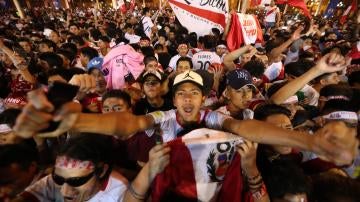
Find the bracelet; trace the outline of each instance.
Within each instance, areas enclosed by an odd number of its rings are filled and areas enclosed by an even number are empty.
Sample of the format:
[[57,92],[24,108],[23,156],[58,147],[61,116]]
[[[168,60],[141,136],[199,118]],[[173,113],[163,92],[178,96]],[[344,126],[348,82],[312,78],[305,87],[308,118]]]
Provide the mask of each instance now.
[[145,196],[137,193],[134,189],[132,185],[132,182],[130,182],[128,186],[128,189],[131,195],[136,199],[141,200],[145,200]]
[[262,183],[262,185],[260,189],[253,192],[252,193],[252,197],[255,199],[259,199],[265,196],[267,193],[266,187],[264,183]]
[[259,172],[257,175],[253,177],[248,177],[247,175],[248,182],[250,180],[251,181],[256,179],[260,177],[261,177]]

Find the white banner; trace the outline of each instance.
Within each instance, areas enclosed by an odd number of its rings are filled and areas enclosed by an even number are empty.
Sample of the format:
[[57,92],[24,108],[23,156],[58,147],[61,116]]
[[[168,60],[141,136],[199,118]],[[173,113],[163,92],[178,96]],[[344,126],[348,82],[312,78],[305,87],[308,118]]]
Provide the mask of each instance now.
[[197,32],[198,36],[202,36],[206,35],[210,33],[212,28],[218,28],[221,32],[224,30],[225,24],[226,16],[229,11],[229,5],[228,0],[168,0],[176,16],[181,24],[188,29],[189,32]]
[[249,15],[238,13],[239,21],[241,26],[244,42],[246,44],[250,44],[255,43],[258,38],[259,33],[259,31],[262,36],[262,32],[261,30],[259,26],[258,28],[258,24],[256,19],[253,15]]

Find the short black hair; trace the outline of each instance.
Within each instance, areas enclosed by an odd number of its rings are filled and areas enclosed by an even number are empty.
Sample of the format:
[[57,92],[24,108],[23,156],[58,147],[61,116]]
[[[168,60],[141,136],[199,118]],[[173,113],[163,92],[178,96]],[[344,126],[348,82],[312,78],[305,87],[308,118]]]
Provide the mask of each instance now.
[[348,86],[340,84],[333,84],[323,87],[320,91],[320,96],[324,96],[322,97],[328,98],[331,96],[342,96],[345,98],[337,99],[333,99],[327,100],[321,111],[321,114],[325,114],[330,113],[334,111],[355,111],[354,107],[351,103],[353,96],[354,91]]
[[85,44],[85,43],[84,39],[80,36],[77,36],[76,35],[69,37],[68,40],[70,43],[79,44],[80,46],[84,46]]
[[14,163],[20,165],[20,169],[27,170],[33,162],[38,162],[38,151],[35,145],[29,144],[25,142],[20,142],[22,143],[4,145],[0,146],[0,167],[7,167]]
[[94,58],[99,56],[99,54],[97,50],[93,48],[89,47],[85,47],[80,49],[80,53],[82,54],[90,60]]
[[76,56],[78,49],[77,51],[77,46],[73,43],[65,43],[61,45],[61,49],[67,50],[72,52],[72,54]]
[[265,71],[265,65],[262,61],[255,59],[257,60],[251,60],[244,64],[243,69],[247,70],[250,74],[252,76],[257,78],[261,78]]
[[150,46],[146,46],[148,47],[141,47],[140,49],[142,53],[145,57],[150,56],[155,56],[155,54],[154,49]]
[[291,116],[291,112],[286,108],[279,105],[273,104],[264,104],[257,107],[254,112],[254,119],[259,120],[264,120],[268,117],[272,115],[281,114],[285,115],[285,116],[289,117]]
[[298,62],[292,62],[286,65],[285,66],[285,73],[292,76],[299,77],[311,69],[315,64],[314,62],[308,61],[304,59],[300,60],[296,61]]
[[347,201],[352,202],[359,201],[360,197],[360,182],[351,178],[328,172],[326,173],[322,173],[318,175],[312,176],[312,180],[313,188],[311,197],[312,201],[323,202],[330,202]]
[[73,52],[65,49],[58,49],[57,52],[57,54],[63,55],[65,57],[69,60],[71,61],[69,62],[73,62],[74,58],[75,60],[76,54],[73,54]]
[[188,57],[181,57],[177,60],[176,65],[177,67],[178,65],[181,61],[185,61],[189,63],[191,69],[193,69],[193,66],[192,59]]
[[67,157],[83,161],[90,161],[96,166],[95,171],[99,170],[102,163],[108,164],[109,168],[105,176],[101,179],[106,179],[110,175],[112,168],[114,157],[113,149],[113,145],[111,137],[106,136],[98,134],[87,133],[83,133],[75,137],[70,138],[58,151],[57,156],[67,156]]
[[0,124],[7,124],[11,129],[15,124],[16,120],[18,116],[21,112],[21,110],[20,109],[10,108],[5,110],[0,114]]
[[154,61],[158,62],[157,58],[155,56],[149,55],[151,56],[145,56],[143,60],[144,65],[146,66],[149,62]]
[[105,36],[100,36],[99,39],[100,40],[104,42],[110,43],[111,41],[109,37]]
[[126,103],[128,107],[131,107],[131,98],[129,94],[121,90],[110,90],[106,92],[102,97],[102,101],[103,103],[106,99],[111,98],[116,98],[121,99]]
[[42,53],[39,55],[39,59],[43,60],[47,62],[50,68],[51,69],[62,68],[63,66],[63,61],[61,57],[55,53],[53,52],[44,52],[46,53]]
[[55,43],[52,41],[48,39],[43,39],[38,43],[41,44],[46,44],[49,48],[53,48],[54,53],[55,52],[57,47]]
[[204,38],[204,48],[206,49],[210,49],[215,48],[215,47],[217,43],[217,42],[215,37],[210,35],[205,35]]
[[148,12],[150,12],[150,9],[148,7],[144,7],[146,8],[143,8],[142,14],[144,15]]
[[360,71],[355,71],[351,73],[348,77],[348,82],[350,86],[354,86],[356,83],[360,84]]

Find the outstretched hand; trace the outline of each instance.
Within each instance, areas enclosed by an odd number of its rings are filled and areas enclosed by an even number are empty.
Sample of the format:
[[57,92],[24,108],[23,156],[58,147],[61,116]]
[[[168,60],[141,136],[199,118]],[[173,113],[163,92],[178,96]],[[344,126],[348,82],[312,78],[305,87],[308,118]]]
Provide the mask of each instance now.
[[350,64],[351,60],[351,58],[346,59],[345,57],[340,54],[334,53],[329,53],[322,57],[318,62],[315,67],[319,72],[321,74],[330,73],[340,71]]

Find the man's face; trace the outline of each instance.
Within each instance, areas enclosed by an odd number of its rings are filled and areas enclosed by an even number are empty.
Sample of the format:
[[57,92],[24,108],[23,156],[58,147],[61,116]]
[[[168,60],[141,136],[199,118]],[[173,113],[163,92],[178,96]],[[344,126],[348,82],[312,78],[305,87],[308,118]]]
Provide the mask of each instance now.
[[190,67],[189,61],[180,61],[177,66],[176,69],[177,74],[184,73],[182,72],[189,71],[191,69],[191,65]]
[[[271,115],[266,118],[265,121],[271,124],[284,129],[292,129],[292,125],[290,120],[286,115],[282,114],[273,114],[275,115]],[[273,149],[278,153],[284,155],[286,154],[290,154],[292,149],[291,147],[281,146],[272,146]]]
[[151,76],[147,76],[143,84],[143,86],[144,94],[145,94],[147,98],[155,98],[161,95],[161,84],[159,80],[154,76],[149,75]]
[[19,45],[24,49],[26,53],[30,53],[31,51],[31,44],[29,42],[25,41],[21,41],[20,43],[19,41]]
[[180,44],[178,47],[177,52],[178,50],[179,55],[183,57],[187,56],[188,50],[188,49],[187,45],[183,44]]
[[148,62],[145,67],[145,71],[151,70],[155,70],[155,72],[158,68],[158,62],[154,60],[149,62]]
[[89,63],[89,58],[84,55],[81,53],[80,54],[80,58],[79,56],[80,60],[80,61],[83,67],[87,67],[88,61]]
[[177,111],[180,117],[180,120],[184,122],[194,122],[198,121],[200,109],[205,99],[205,96],[203,96],[202,91],[198,86],[190,82],[186,82],[184,83],[179,85],[177,88],[173,99],[174,105],[177,109]]
[[114,97],[109,97],[111,98],[107,98],[104,102],[103,100],[102,113],[119,112],[130,112],[131,110],[130,106],[128,106],[126,102],[123,99]]
[[103,49],[103,48],[107,48],[108,47],[108,43],[101,40],[99,40],[99,42],[97,44],[99,47]]
[[327,40],[337,40],[337,35],[334,33],[328,35]]
[[91,76],[92,74],[95,78],[96,86],[96,92],[100,93],[101,94],[105,92],[106,90],[106,81],[104,76],[102,72],[98,69],[93,69],[91,72]]
[[71,33],[77,35],[78,35],[79,31],[78,27],[76,26],[70,26],[69,30],[70,32]]
[[39,51],[40,53],[49,52],[53,52],[53,49],[49,47],[44,43],[40,43],[39,46]]
[[222,47],[217,47],[216,50],[216,54],[221,57],[224,53],[225,55],[225,53],[227,49]]
[[[99,182],[96,178],[94,174],[89,180],[82,185],[76,187],[72,186],[67,183],[65,183],[61,185],[59,185],[55,183],[56,187],[59,188],[61,194],[64,199],[65,202],[86,201],[90,199],[95,194],[97,194],[93,192],[96,192],[96,188],[99,187]],[[54,174],[59,177],[61,177],[67,179],[72,178],[76,178],[88,176],[95,171],[90,169],[84,168],[69,168],[55,167]]]
[[175,33],[170,31],[169,34],[169,40],[174,41],[175,39]]
[[231,104],[237,108],[240,109],[245,109],[248,107],[251,100],[253,96],[253,91],[251,87],[249,86],[243,86],[243,87],[237,90],[230,87],[227,88],[229,99]]
[[6,55],[8,54],[6,54],[1,51],[0,52],[0,61],[4,63],[5,65],[10,66],[12,63],[11,59]]
[[49,40],[53,41],[56,45],[57,44],[59,43],[61,39],[57,33],[53,32],[51,32],[49,36]]
[[326,86],[327,85],[334,84],[338,84],[340,82],[338,74],[335,72],[336,73],[332,73],[324,78],[323,80],[322,78],[322,85]]
[[70,64],[71,62],[68,58],[61,54],[57,54],[62,58],[63,63],[63,67],[68,68],[70,68]]
[[23,169],[18,163],[12,163],[12,164],[6,167],[4,167],[0,168],[0,195],[6,196],[10,198],[14,198],[17,194],[21,193],[31,182],[33,179],[35,175],[35,171],[36,169],[31,168],[27,169]]

